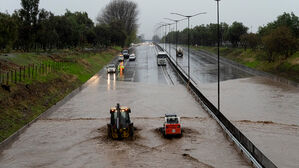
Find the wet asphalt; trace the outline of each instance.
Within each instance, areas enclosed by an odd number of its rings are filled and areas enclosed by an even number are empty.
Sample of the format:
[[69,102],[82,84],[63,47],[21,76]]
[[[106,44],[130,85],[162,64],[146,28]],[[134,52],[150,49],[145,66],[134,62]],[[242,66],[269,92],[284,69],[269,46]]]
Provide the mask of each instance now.
[[[158,67],[155,58],[157,50],[153,45],[141,45],[136,48],[135,52],[137,57],[136,61],[125,61],[125,74],[107,74],[103,68],[99,76],[95,76],[88,82],[88,86],[48,116],[34,123],[9,146],[0,154],[0,167],[23,167],[27,168],[40,167],[70,167],[74,168],[87,167],[170,167],[251,167],[236,150],[232,143],[228,141],[222,130],[212,118],[203,110],[198,102],[194,99],[169,65],[165,67]],[[132,108],[131,118],[136,128],[134,140],[115,141],[107,138],[106,125],[109,121],[109,108],[115,106],[116,102]],[[175,113],[181,117],[183,132],[183,138],[164,139],[157,129],[163,125],[163,116],[167,113]]]
[[[287,167],[296,168],[299,164],[299,160],[298,156],[299,152],[299,89],[290,85],[284,84],[265,77],[253,75],[243,70],[226,63],[220,63],[221,78],[220,87],[220,108],[222,113],[230,120],[271,160],[279,167]],[[190,49],[191,78],[197,83],[197,86],[204,95],[217,107],[217,60],[212,56],[204,52]],[[184,51],[184,56],[178,59],[178,64],[187,72],[188,59],[187,48],[183,47]],[[171,55],[175,60],[175,45],[171,45]],[[169,51],[169,46],[166,44],[166,50]],[[160,45],[164,47],[165,44]]]
[[[89,85],[74,97],[47,117],[38,121],[32,125],[10,146],[0,154],[0,167],[116,167],[249,167],[248,163],[237,152],[231,142],[227,140],[220,127],[207,114],[189,93],[180,79],[169,65],[163,67],[157,66],[155,57],[157,52],[156,46],[148,45],[142,45],[135,48],[137,59],[133,61],[125,60],[125,74],[106,74],[105,69],[100,72],[100,76],[96,76],[89,81]],[[298,121],[299,115],[299,89],[261,77],[254,76],[246,72],[226,64],[221,64],[221,111],[261,150],[279,167],[298,167],[299,163],[298,157],[299,145],[299,125]],[[191,50],[191,76],[195,81],[199,89],[216,105],[217,101],[217,67],[216,60],[201,52]],[[132,111],[131,117],[137,129],[134,141],[112,141],[107,138],[106,125],[109,121],[109,108],[113,106],[118,102],[131,107]],[[179,139],[164,139],[156,130],[163,124],[163,117],[164,113],[175,113],[182,117],[182,123],[185,128],[184,136]],[[184,49],[184,56],[178,59],[179,65],[187,72],[187,53]]]

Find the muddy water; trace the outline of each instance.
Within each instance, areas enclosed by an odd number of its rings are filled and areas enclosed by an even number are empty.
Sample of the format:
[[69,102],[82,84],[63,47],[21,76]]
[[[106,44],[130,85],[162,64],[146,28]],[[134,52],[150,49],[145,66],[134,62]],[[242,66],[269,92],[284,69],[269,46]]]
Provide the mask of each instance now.
[[[262,151],[279,167],[291,167],[295,168],[299,167],[299,115],[299,89],[276,82],[260,77],[254,77],[252,78],[246,78],[221,82],[221,111]],[[213,104],[217,105],[217,84],[202,84],[198,86],[208,98],[212,100]]]
[[[206,113],[186,90],[184,86],[151,85],[139,83],[123,82],[115,81],[113,77],[104,76],[102,77],[93,79],[89,86],[49,116],[43,119],[38,121],[31,126],[7,149],[2,152],[0,156],[0,168],[15,167],[79,167],[172,167],[248,167],[247,163],[236,151],[232,144],[225,138],[220,127]],[[130,106],[132,110],[131,116],[137,131],[134,141],[112,141],[107,138],[106,125],[109,121],[109,107],[115,105],[116,101],[124,105]],[[178,139],[165,139],[155,130],[162,126],[163,118],[160,118],[166,113],[175,113],[182,116],[182,124],[186,129],[182,138]]]
[[[256,77],[246,72],[236,68],[228,64],[220,63],[221,79],[221,112],[239,128],[261,150],[279,167],[291,167],[295,168],[299,167],[299,106],[299,89],[274,81],[261,77]],[[217,63],[215,59],[207,54],[197,51],[191,50],[190,56],[191,62],[191,76],[196,83],[198,87],[213,103],[217,108],[217,78]],[[187,72],[187,52],[186,50],[184,58],[178,58],[178,62]],[[171,51],[172,56],[176,55],[174,50]]]

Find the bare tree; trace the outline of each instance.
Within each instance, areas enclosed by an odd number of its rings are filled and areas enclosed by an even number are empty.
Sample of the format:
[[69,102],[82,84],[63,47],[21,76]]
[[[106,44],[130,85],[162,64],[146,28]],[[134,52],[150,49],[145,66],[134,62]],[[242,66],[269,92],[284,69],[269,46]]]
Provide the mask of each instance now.
[[105,8],[101,14],[97,17],[97,21],[101,24],[106,24],[110,25],[116,23],[120,24],[120,25],[125,32],[131,37],[132,33],[136,33],[138,25],[137,23],[138,19],[137,17],[138,15],[137,4],[133,2],[126,0],[112,0]]

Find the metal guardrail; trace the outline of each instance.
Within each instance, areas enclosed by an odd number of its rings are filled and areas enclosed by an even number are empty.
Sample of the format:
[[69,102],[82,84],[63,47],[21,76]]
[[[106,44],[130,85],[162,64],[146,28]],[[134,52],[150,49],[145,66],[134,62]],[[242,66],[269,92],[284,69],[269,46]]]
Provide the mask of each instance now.
[[[175,62],[169,55],[168,59],[171,64],[176,70],[182,78],[188,85],[188,86],[200,99],[206,109],[218,123],[226,132],[228,135],[237,146],[252,163],[255,167],[262,168],[277,168],[277,166],[258,149],[241,131],[237,128],[210,102],[200,91],[196,86],[193,81],[188,82],[188,78],[186,74],[185,75],[181,69],[182,68],[177,67]],[[159,49],[165,51],[162,47],[157,44],[155,44]]]

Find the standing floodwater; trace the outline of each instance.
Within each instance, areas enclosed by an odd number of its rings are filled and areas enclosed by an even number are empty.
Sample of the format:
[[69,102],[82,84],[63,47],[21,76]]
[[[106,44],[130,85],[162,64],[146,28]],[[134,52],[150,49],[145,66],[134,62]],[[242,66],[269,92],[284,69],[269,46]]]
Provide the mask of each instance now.
[[[297,168],[299,164],[299,160],[298,156],[299,152],[299,89],[282,83],[271,80],[267,78],[254,76],[241,69],[225,63],[221,63],[221,81],[220,85],[221,101],[221,112],[230,120],[272,161],[279,167],[292,167]],[[191,50],[191,75],[198,87],[207,98],[217,107],[217,62],[213,56],[206,54],[208,53]],[[184,58],[178,60],[180,66],[187,70],[187,52],[185,51]],[[172,50],[172,56],[176,53]]]
[[[218,125],[201,107],[188,92],[184,85],[179,84],[175,74],[168,68],[157,67],[155,60],[156,49],[151,46],[142,46],[137,48],[136,55],[136,60],[143,62],[142,66],[138,66],[133,62],[124,62],[128,69],[123,76],[116,74],[107,74],[103,70],[100,77],[93,77],[88,86],[70,100],[56,110],[52,114],[30,126],[9,148],[3,151],[0,157],[0,167],[116,167],[202,167],[206,168],[215,167],[251,167],[236,150],[232,143],[228,141]],[[107,137],[107,124],[110,118],[109,109],[117,103],[130,107],[132,112],[130,116],[135,128],[135,140],[113,141]],[[183,132],[183,138],[166,139],[156,130],[163,125],[163,115],[174,113],[181,117]]]

